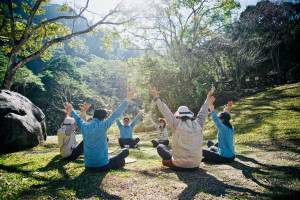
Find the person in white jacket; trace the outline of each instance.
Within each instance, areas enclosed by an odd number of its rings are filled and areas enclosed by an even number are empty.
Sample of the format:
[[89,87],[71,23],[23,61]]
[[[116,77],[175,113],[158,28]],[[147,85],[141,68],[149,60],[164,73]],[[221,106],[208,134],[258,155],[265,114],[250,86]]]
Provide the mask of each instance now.
[[[70,117],[71,115],[66,110],[66,117],[61,125],[60,129],[59,129],[57,134],[58,136],[58,142],[60,149],[60,153],[63,159],[66,160],[75,160],[82,154],[84,149],[83,145],[83,141],[77,144],[75,135],[75,131],[78,127],[76,122],[74,118]],[[91,104],[84,104],[83,108],[81,106],[82,112],[80,115],[83,119],[85,117],[86,111],[90,108]]]
[[202,159],[202,148],[203,134],[202,129],[207,118],[208,114],[209,100],[214,91],[214,87],[213,86],[208,94],[205,102],[201,108],[195,120],[192,120],[194,115],[187,106],[180,106],[177,111],[174,115],[165,104],[161,101],[157,95],[156,88],[152,89],[150,85],[148,87],[151,94],[156,102],[157,106],[169,125],[173,132],[172,152],[164,145],[160,144],[157,148],[158,154],[162,157],[162,161],[163,165],[168,167],[173,170],[186,171],[193,171],[198,169]]
[[160,144],[164,144],[162,145],[168,146],[169,142],[168,137],[168,132],[166,123],[164,119],[162,118],[159,119],[159,123],[157,124],[146,114],[145,114],[147,118],[148,118],[150,122],[157,130],[157,134],[158,140],[152,140],[153,147],[157,147]]

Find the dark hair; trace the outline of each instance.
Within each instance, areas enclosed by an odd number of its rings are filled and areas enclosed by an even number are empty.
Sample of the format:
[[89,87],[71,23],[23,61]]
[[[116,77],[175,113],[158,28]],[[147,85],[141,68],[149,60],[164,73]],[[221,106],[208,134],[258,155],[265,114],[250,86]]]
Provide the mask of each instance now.
[[165,128],[166,124],[165,120],[163,118],[159,118],[159,122],[164,122],[164,124],[163,128]]
[[186,122],[187,120],[191,120],[191,118],[187,116],[184,116],[180,117],[182,122]]
[[94,116],[92,117],[96,118],[101,121],[102,120],[107,117],[107,112],[102,108],[97,108],[94,112]]
[[129,121],[129,119],[130,118],[126,117],[122,120],[125,121],[125,120]]
[[224,121],[222,123],[231,129],[233,129],[232,124],[231,126],[230,119],[231,119],[230,114],[227,113],[227,112],[223,112],[219,114],[218,117],[219,118],[223,119]]

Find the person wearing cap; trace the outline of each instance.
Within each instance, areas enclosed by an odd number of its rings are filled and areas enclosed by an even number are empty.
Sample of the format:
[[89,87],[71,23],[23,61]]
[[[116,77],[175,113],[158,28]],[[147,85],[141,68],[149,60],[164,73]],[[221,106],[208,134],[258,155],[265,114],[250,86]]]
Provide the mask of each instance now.
[[109,117],[107,117],[107,113],[104,109],[100,108],[95,110],[92,121],[90,123],[84,122],[80,116],[74,111],[72,105],[66,101],[66,110],[70,111],[83,135],[84,147],[84,163],[87,170],[100,172],[103,171],[108,171],[112,169],[124,167],[125,163],[125,159],[129,154],[129,150],[125,148],[120,151],[114,155],[109,157],[108,154],[107,131],[111,126],[121,115],[124,112],[136,91],[136,86],[130,92],[127,88],[127,97]]
[[166,123],[164,119],[163,118],[159,118],[159,122],[157,125],[146,113],[146,116],[149,120],[152,125],[157,129],[157,134],[158,140],[152,140],[153,147],[157,147],[160,144],[164,144],[162,145],[168,146],[169,142],[168,137],[168,132]]
[[172,152],[164,145],[160,144],[157,148],[158,154],[162,157],[163,161],[162,160],[163,165],[169,167],[173,170],[186,171],[193,171],[198,169],[202,159],[202,146],[203,136],[202,129],[208,115],[209,100],[215,89],[213,86],[211,89],[195,120],[191,120],[194,116],[187,106],[180,106],[174,115],[166,105],[161,101],[157,95],[156,88],[152,89],[150,85],[148,87],[150,92],[154,99],[160,111],[169,125],[173,132]]
[[217,127],[218,129],[217,135],[218,141],[218,146],[214,145],[213,142],[208,142],[208,147],[209,145],[210,149],[203,149],[203,162],[208,161],[216,163],[226,163],[234,161],[235,157],[234,142],[234,131],[230,121],[231,118],[229,113],[232,106],[233,106],[233,102],[228,102],[228,106],[225,108],[225,112],[223,112],[218,115],[214,109],[214,105],[213,104],[216,98],[212,97],[211,96],[209,106],[211,113],[213,121]]
[[142,113],[142,111],[141,109],[133,121],[129,124],[129,118],[127,117],[126,116],[123,120],[123,125],[119,119],[116,120],[120,132],[119,145],[123,148],[127,145],[132,148],[137,148],[138,145],[137,145],[140,140],[141,139],[137,138],[133,139],[132,132],[134,127]]
[[[76,122],[74,118],[68,116],[71,116],[70,112],[68,112],[65,110],[63,111],[66,113],[66,117],[61,125],[61,129],[59,130],[64,130],[62,135],[61,133],[60,135],[60,131],[58,131],[58,141],[60,148],[60,153],[63,159],[66,160],[75,160],[82,154],[84,150],[83,141],[81,141],[78,145],[76,141],[75,131],[78,127]],[[86,111],[90,108],[91,104],[85,104],[83,105],[85,106],[81,107],[82,111],[80,115],[83,119],[85,117]]]

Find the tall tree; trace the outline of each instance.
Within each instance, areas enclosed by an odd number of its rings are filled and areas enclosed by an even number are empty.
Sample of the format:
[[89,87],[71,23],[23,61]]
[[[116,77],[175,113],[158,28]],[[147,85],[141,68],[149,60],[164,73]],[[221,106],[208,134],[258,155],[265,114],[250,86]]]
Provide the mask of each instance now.
[[238,85],[245,76],[249,76],[250,71],[255,72],[254,76],[262,75],[266,75],[269,73],[278,74],[284,72],[286,73],[293,63],[299,63],[297,60],[297,56],[292,56],[300,48],[299,43],[300,21],[299,17],[300,11],[299,3],[293,3],[285,2],[280,4],[267,1],[262,1],[253,6],[248,6],[245,11],[241,13],[240,19],[234,24],[232,29],[230,29],[231,34],[230,35],[232,43],[231,55],[235,56],[235,68],[236,78]]
[[[48,19],[39,19],[35,17],[46,12],[43,6],[47,6],[50,0],[35,0],[32,5],[22,1],[22,7],[24,11],[25,15],[19,15],[15,13],[15,9],[17,9],[17,5],[10,0],[5,3],[1,4],[1,10],[0,19],[2,19],[0,26],[0,32],[1,40],[4,44],[1,49],[10,55],[5,76],[2,85],[2,89],[10,89],[14,77],[17,71],[26,63],[40,56],[44,59],[48,59],[52,56],[49,47],[56,48],[63,43],[61,42],[92,31],[97,27],[101,25],[119,25],[126,24],[134,20],[137,15],[125,11],[122,2],[116,6],[113,10],[109,11],[106,15],[101,16],[100,19],[95,22],[90,22],[84,15],[88,10],[89,0],[86,1],[85,7],[81,8],[77,11],[73,9],[69,10],[68,5],[64,5],[59,9],[63,12],[72,12],[72,15],[67,14]],[[77,19],[82,19],[86,21],[86,28],[72,32],[69,27],[63,26],[60,20],[74,20]]]
[[[182,70],[186,71],[186,75],[191,78],[195,75],[206,81],[207,62],[204,51],[202,47],[205,42],[209,40],[215,35],[222,31],[222,29],[231,19],[231,15],[235,8],[239,7],[239,3],[234,0],[170,0],[161,0],[152,6],[151,13],[145,16],[149,23],[140,23],[136,26],[144,32],[136,32],[134,36],[139,36],[144,41],[147,49],[153,51],[160,56],[172,57],[174,61],[178,63]],[[137,33],[144,33],[140,35]]]

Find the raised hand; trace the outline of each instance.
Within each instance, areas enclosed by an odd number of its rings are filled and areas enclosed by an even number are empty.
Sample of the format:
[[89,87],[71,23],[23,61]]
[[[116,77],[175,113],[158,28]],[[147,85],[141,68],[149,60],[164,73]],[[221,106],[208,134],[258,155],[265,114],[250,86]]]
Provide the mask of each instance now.
[[214,93],[215,89],[215,87],[213,85],[207,96],[207,98],[210,98],[213,93]]
[[82,106],[80,106],[80,107],[82,111],[82,112],[86,112],[91,106],[91,104],[84,103],[82,108]]
[[233,101],[228,101],[227,107],[230,109],[233,107]]
[[144,109],[143,109],[139,111],[138,115],[140,116],[144,113]]
[[72,113],[70,112],[74,109],[73,108],[72,104],[71,104],[67,102],[66,101],[65,109],[69,112],[67,113]]
[[157,97],[157,92],[155,86],[152,90],[150,83],[148,86],[149,91],[155,100]]
[[127,88],[127,96],[126,101],[129,102],[130,102],[130,101],[134,95],[136,91],[136,86],[134,86],[131,91]]
[[210,112],[211,111],[215,110],[214,109],[214,107],[213,102],[214,104],[215,99],[212,95],[209,100],[210,105],[209,103]]
[[107,115],[109,115],[113,113],[113,110],[109,109],[105,111],[109,114]]

